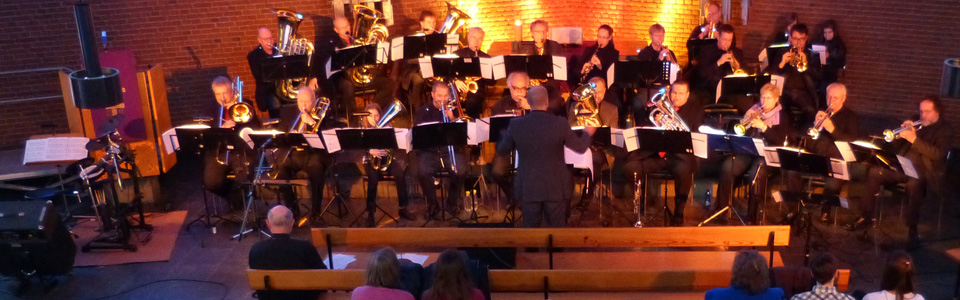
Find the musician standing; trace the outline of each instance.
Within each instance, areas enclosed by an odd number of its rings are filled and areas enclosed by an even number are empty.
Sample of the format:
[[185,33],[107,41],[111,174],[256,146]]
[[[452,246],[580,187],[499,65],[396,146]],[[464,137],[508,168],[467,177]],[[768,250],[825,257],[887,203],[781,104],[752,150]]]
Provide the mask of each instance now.
[[[389,152],[381,149],[370,149],[366,158],[376,157],[380,157],[381,161],[388,155],[392,158],[389,164],[383,172],[393,177],[396,184],[399,209],[398,215],[402,218],[409,220],[414,220],[414,217],[407,208],[409,203],[409,194],[407,188],[406,171],[407,165],[406,152],[398,149]],[[365,173],[368,179],[367,197],[366,202],[368,215],[367,218],[367,225],[372,228],[375,224],[376,203],[378,190],[378,184],[381,179],[382,175],[380,170],[374,168],[370,160],[366,160],[364,165],[365,167]],[[381,118],[381,107],[375,103],[371,103],[366,106],[365,111],[369,114],[362,118],[363,126],[367,128],[376,128],[377,123]],[[388,124],[385,128],[390,128]]]
[[[675,178],[675,207],[671,222],[676,226],[682,225],[684,218],[684,208],[693,186],[693,177],[697,167],[697,160],[693,154],[659,153],[638,149],[627,154],[623,165],[622,175],[626,178],[636,178],[642,180],[646,174],[668,169]],[[702,124],[704,116],[702,105],[696,101],[689,101],[690,97],[689,84],[683,80],[676,80],[669,91],[669,99],[674,105],[677,115],[691,128],[695,130]]]
[[[467,115],[474,119],[478,119],[483,112],[487,91],[488,81],[481,78],[476,81],[478,88],[476,93],[468,93],[462,105]],[[468,33],[468,46],[453,53],[460,57],[465,57],[474,58],[481,57],[490,58],[488,54],[480,50],[485,34],[482,28],[478,27],[471,27]],[[463,89],[465,94],[466,86],[461,87],[460,84],[463,81],[458,81],[458,89]]]
[[703,47],[700,51],[700,55],[695,63],[693,73],[690,80],[694,90],[697,92],[698,96],[706,98],[700,103],[715,103],[717,86],[723,77],[730,75],[741,68],[740,62],[743,62],[743,50],[735,48],[733,44],[735,37],[733,25],[725,24],[718,26],[718,36],[716,44]]
[[[439,211],[440,206],[436,194],[436,186],[434,182],[435,175],[442,170],[451,171],[451,163],[449,159],[452,154],[455,158],[456,172],[450,172],[446,190],[448,194],[445,205],[447,212],[457,216],[459,212],[459,203],[464,177],[469,166],[460,148],[455,150],[453,154],[449,153],[447,147],[424,149],[418,151],[419,166],[417,176],[424,196],[428,204],[428,218],[435,218]],[[415,119],[416,125],[432,122],[444,122],[444,118],[450,121],[456,121],[459,114],[444,108],[450,100],[450,87],[445,83],[436,80],[432,87],[432,101],[429,105],[425,105],[416,112]]]
[[695,48],[691,41],[697,40],[712,39],[718,38],[719,34],[719,26],[722,25],[722,20],[721,5],[714,1],[710,1],[704,7],[707,11],[704,24],[702,24],[694,28],[689,36],[687,44],[688,54],[688,58],[692,65],[698,57],[697,53],[691,48]]
[[270,30],[265,27],[258,28],[258,43],[260,44],[247,55],[247,60],[256,83],[255,96],[257,109],[261,111],[267,111],[271,119],[280,117],[280,108],[275,95],[276,85],[272,82],[266,81],[263,75],[262,64],[274,56],[278,54],[278,50],[275,46],[275,40]]
[[[572,174],[564,162],[564,146],[581,153],[590,146],[590,135],[579,135],[572,131],[567,121],[560,117],[554,116],[546,112],[548,105],[547,89],[539,86],[531,88],[528,97],[532,111],[526,116],[512,120],[503,138],[497,145],[498,155],[506,155],[517,150],[519,165],[517,176],[520,202],[525,227],[538,227],[544,224],[548,227],[562,227],[566,225],[569,203],[572,192]],[[594,131],[594,127],[585,130],[591,135]]]
[[[741,122],[746,130],[745,135],[757,138],[762,138],[767,145],[783,145],[786,140],[795,138],[796,134],[791,122],[789,112],[783,109],[779,101],[779,87],[769,83],[760,88],[760,102],[749,109],[745,114]],[[755,179],[751,184],[756,187],[765,187],[768,175],[772,170],[764,164],[764,158],[744,154],[737,154],[726,157],[722,163],[717,192],[717,198],[712,207],[712,211],[717,212],[726,205],[732,205],[731,201],[735,180],[750,170],[756,170]],[[754,224],[758,224],[758,208],[765,196],[765,191],[760,191],[749,195],[748,206],[748,219]]]
[[896,171],[891,170],[884,167],[871,167],[868,172],[866,186],[861,205],[861,216],[851,224],[847,226],[847,230],[861,230],[872,224],[879,195],[883,186],[892,184],[905,183],[908,200],[907,217],[909,245],[914,248],[919,247],[920,238],[918,234],[918,226],[920,215],[920,210],[925,197],[938,194],[945,167],[946,156],[952,141],[953,133],[950,125],[941,120],[943,105],[938,96],[927,96],[919,103],[920,117],[919,121],[921,129],[915,129],[916,123],[912,121],[906,121],[900,126],[907,129],[900,132],[899,138],[893,142],[893,147],[902,155],[910,160],[917,172],[918,178],[913,178]]
[[[816,90],[820,77],[820,69],[819,58],[813,55],[812,51],[807,48],[808,27],[801,23],[790,27],[790,47],[794,50],[785,52],[778,66],[771,66],[771,73],[780,75],[784,77],[782,100],[786,108],[801,112],[800,117],[795,124],[804,129],[811,125],[814,115],[817,111],[817,95]],[[793,65],[792,61],[806,63],[806,68]]]
[[[310,148],[286,148],[276,151],[279,158],[277,162],[277,179],[290,179],[295,178],[297,173],[303,171],[307,176],[311,197],[312,216],[317,216],[321,211],[324,192],[327,161],[328,155],[325,150]],[[312,89],[304,87],[298,90],[297,99],[299,114],[299,120],[308,128],[314,128],[318,121],[311,116],[316,108],[316,94]],[[287,205],[299,218],[299,208],[294,191],[291,186],[282,186],[279,193]],[[309,134],[310,130],[305,130],[301,133]],[[323,128],[316,127],[318,131]]]

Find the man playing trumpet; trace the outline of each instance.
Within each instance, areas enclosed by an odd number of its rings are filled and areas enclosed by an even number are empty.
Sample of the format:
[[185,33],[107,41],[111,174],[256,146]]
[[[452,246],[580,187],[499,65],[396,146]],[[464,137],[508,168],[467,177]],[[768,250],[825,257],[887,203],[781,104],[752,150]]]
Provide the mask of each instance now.
[[791,50],[784,53],[778,66],[772,68],[770,73],[779,75],[784,77],[783,92],[783,101],[786,108],[792,110],[801,112],[801,116],[795,124],[804,129],[810,125],[817,109],[817,99],[816,88],[820,78],[820,69],[819,58],[814,56],[811,50],[807,48],[808,32],[808,27],[801,23],[790,27],[790,44]]

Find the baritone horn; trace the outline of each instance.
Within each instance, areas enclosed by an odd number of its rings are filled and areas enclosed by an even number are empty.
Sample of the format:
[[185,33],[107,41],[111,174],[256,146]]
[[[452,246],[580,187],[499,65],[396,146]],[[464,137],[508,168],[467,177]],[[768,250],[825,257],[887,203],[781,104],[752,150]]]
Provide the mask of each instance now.
[[[368,45],[386,41],[388,34],[387,28],[383,25],[376,22],[384,15],[382,13],[370,7],[357,4],[353,6],[354,22],[351,34],[353,34],[352,40],[354,44],[361,45]],[[355,84],[362,85],[370,83],[374,76],[373,72],[375,68],[374,66],[366,65],[364,66],[351,68],[347,70],[348,78]]]
[[574,107],[574,113],[576,117],[577,126],[599,126],[600,122],[598,117],[599,111],[599,106],[596,100],[597,87],[595,82],[591,82],[580,86],[571,93],[573,100],[577,102]]
[[[405,111],[405,107],[397,98],[393,102],[385,111],[375,125],[375,128],[383,128],[387,126],[391,120],[401,113]],[[392,150],[386,150],[386,155],[380,156],[368,154],[367,161],[373,169],[384,173],[393,161],[393,155]]]
[[472,19],[470,16],[457,8],[449,2],[446,2],[447,6],[447,15],[438,33],[445,34],[457,33],[459,36],[459,43],[461,48],[467,47],[467,25]]
[[[278,20],[278,40],[277,49],[280,55],[285,56],[306,55],[306,67],[310,67],[312,55],[314,51],[314,45],[308,39],[297,36],[298,28],[303,18],[302,14],[288,10],[278,10],[274,12]],[[296,101],[297,91],[308,84],[309,77],[286,79],[278,82],[276,86],[276,93],[281,100],[290,101]]]
[[920,129],[923,127],[922,120],[919,120],[914,121],[912,126],[907,126],[901,127],[894,129],[890,129],[884,130],[882,134],[884,138],[884,141],[889,142],[887,143],[894,141],[895,139],[900,137],[900,133],[911,128]]
[[669,96],[669,88],[666,87],[659,89],[658,93],[651,97],[651,101],[654,107],[651,111],[648,118],[655,126],[666,130],[685,131],[690,131],[688,126],[677,113],[673,103]]

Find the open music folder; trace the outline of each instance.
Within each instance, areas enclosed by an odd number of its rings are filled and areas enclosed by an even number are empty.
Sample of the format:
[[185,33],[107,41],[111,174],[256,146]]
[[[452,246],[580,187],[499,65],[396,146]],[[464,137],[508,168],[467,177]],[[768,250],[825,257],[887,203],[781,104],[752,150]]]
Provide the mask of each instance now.
[[39,138],[27,140],[25,147],[23,161],[23,165],[34,164],[43,164],[70,163],[88,157],[88,152],[85,145],[91,140],[85,137],[49,137],[45,138]]

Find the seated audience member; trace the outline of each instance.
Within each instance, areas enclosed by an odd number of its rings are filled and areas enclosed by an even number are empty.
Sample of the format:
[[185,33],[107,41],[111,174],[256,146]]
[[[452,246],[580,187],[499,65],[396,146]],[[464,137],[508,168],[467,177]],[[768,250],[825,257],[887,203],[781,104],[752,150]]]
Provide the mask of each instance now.
[[909,300],[924,300],[923,296],[915,293],[915,289],[913,280],[914,270],[914,263],[908,253],[900,251],[892,253],[882,274],[880,285],[881,290],[866,295],[862,300],[881,300],[886,299]]
[[466,258],[458,250],[452,249],[448,249],[441,253],[436,263],[435,274],[431,288],[425,291],[420,299],[427,300],[484,300],[486,299],[482,291],[476,288],[470,279],[468,272]]
[[822,254],[813,259],[810,265],[810,268],[813,276],[816,281],[816,285],[810,291],[794,295],[790,300],[808,300],[821,299],[844,300],[855,300],[852,296],[839,292],[836,288],[835,275],[837,271],[836,262],[836,258],[830,254]]
[[365,285],[354,290],[351,297],[352,300],[374,300],[385,299],[408,300],[414,300],[413,295],[409,292],[401,289],[400,277],[401,277],[400,265],[397,255],[393,249],[389,248],[383,248],[376,251],[371,257],[366,270],[365,279]]
[[[251,249],[249,255],[249,268],[254,269],[278,270],[291,269],[326,269],[315,247],[309,242],[290,238],[290,234],[294,221],[294,215],[290,209],[282,205],[278,205],[269,210],[267,217],[267,225],[273,235],[270,239],[258,242]],[[257,291],[258,299],[316,299],[320,291]]]
[[780,288],[770,287],[769,271],[766,258],[758,252],[754,250],[745,250],[738,253],[733,263],[731,283],[730,287],[724,288],[715,288],[708,291],[705,295],[705,300],[736,300],[740,299],[761,300],[779,300],[784,298],[784,291]]

